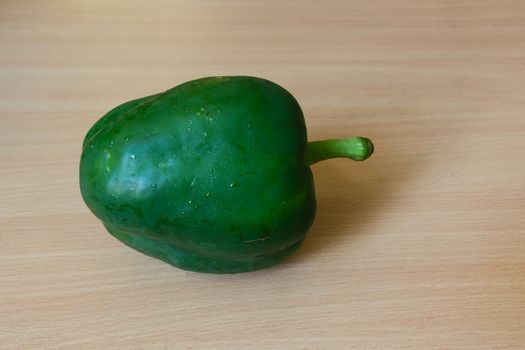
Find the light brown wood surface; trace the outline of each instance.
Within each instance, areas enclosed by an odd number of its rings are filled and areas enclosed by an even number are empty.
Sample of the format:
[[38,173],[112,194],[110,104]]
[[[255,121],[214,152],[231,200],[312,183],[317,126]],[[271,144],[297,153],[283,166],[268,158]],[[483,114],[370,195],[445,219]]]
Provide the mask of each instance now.
[[[520,349],[525,346],[525,1],[231,1],[3,1],[0,5],[0,349]],[[90,126],[109,109],[127,100],[163,90],[201,76],[241,74],[265,77],[289,88],[303,107],[311,139],[359,135],[374,139],[377,151],[368,161],[330,160],[314,166],[318,203],[317,218],[302,249],[279,266],[252,273],[233,275],[207,275],[182,271],[129,249],[111,237],[83,203],[78,187],[78,165],[83,137]]]

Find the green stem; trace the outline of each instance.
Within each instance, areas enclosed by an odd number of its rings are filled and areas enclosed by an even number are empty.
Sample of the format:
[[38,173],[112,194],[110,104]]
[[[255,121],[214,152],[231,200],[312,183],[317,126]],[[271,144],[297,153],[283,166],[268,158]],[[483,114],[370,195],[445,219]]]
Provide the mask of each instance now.
[[311,165],[324,160],[343,157],[344,158],[348,158],[359,161],[362,161],[368,158],[373,153],[374,149],[373,143],[368,138],[358,137],[352,137],[354,138],[332,139],[308,142],[306,154],[306,162]]

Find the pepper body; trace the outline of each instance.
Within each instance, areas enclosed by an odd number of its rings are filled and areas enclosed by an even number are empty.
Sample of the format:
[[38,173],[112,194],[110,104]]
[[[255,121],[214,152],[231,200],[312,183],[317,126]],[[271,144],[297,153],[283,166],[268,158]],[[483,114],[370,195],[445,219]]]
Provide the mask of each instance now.
[[277,263],[299,247],[312,223],[315,215],[315,197],[312,173],[306,161],[307,135],[303,114],[299,105],[292,95],[279,85],[260,78],[240,77],[210,77],[187,82],[165,92],[128,102],[110,111],[91,128],[85,137],[80,165],[80,187],[83,198],[90,210],[100,219],[111,234],[132,248],[186,270],[215,273],[235,273],[258,269]]

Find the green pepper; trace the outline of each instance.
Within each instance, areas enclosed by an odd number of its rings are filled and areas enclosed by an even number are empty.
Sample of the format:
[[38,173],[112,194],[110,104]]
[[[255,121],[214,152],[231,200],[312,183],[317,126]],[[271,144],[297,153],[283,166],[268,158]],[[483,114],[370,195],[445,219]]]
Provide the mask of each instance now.
[[372,154],[373,146],[370,140],[360,137],[308,142],[304,118],[300,106],[290,93],[275,83],[255,77],[236,76],[232,77],[209,77],[187,82],[161,93],[127,102],[113,109],[95,123],[85,136],[80,164],[80,188],[85,203],[112,235],[130,247],[183,269],[211,273],[235,273],[259,269],[275,264],[299,248],[314,219],[316,204],[313,179],[309,165],[325,159],[340,157],[363,160]]

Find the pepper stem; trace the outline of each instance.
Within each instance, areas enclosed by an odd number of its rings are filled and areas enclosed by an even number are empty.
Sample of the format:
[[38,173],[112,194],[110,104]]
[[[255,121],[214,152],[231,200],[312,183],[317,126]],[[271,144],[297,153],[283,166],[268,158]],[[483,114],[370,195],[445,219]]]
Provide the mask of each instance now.
[[371,156],[374,151],[373,143],[368,138],[358,137],[351,138],[332,139],[308,142],[306,153],[306,162],[311,165],[324,160],[335,158],[349,158],[358,161],[362,161]]

